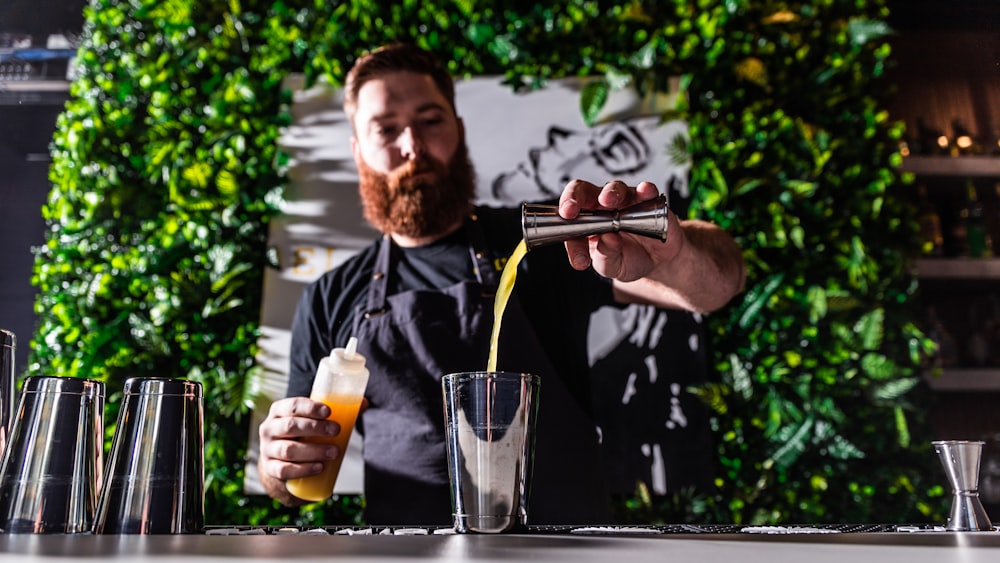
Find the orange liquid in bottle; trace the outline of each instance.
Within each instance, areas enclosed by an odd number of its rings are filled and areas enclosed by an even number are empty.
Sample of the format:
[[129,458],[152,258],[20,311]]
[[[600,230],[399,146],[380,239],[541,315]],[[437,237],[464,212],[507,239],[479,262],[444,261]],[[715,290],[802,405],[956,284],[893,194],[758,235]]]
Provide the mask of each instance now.
[[335,459],[326,461],[322,472],[313,476],[288,480],[286,484],[289,492],[301,499],[312,501],[323,501],[332,495],[334,485],[337,479],[361,405],[362,397],[340,394],[333,394],[320,397],[313,397],[313,399],[325,403],[331,410],[331,415],[326,419],[338,423],[341,429],[338,435],[330,438],[312,440],[316,442],[337,445],[340,451],[340,456]]

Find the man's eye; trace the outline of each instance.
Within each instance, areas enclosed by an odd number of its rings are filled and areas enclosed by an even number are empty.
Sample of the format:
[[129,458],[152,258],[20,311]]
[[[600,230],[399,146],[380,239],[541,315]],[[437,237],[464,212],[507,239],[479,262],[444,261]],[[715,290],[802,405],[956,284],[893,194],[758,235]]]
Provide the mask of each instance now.
[[381,126],[376,129],[376,133],[381,137],[385,138],[386,137],[391,137],[395,135],[398,129],[394,126]]

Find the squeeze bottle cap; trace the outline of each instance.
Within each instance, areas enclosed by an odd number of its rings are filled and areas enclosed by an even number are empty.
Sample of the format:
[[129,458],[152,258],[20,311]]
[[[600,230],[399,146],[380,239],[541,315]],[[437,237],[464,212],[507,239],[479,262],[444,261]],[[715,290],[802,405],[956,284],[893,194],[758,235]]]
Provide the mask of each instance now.
[[312,391],[313,398],[326,396],[331,393],[358,395],[363,394],[367,384],[369,373],[365,365],[366,360],[364,356],[356,352],[357,342],[356,337],[351,337],[346,348],[334,348],[328,356],[321,359],[313,384]]
[[340,371],[359,370],[365,367],[366,358],[362,355],[356,352],[358,338],[351,336],[346,347],[347,348],[336,348],[332,350],[330,355],[331,369]]

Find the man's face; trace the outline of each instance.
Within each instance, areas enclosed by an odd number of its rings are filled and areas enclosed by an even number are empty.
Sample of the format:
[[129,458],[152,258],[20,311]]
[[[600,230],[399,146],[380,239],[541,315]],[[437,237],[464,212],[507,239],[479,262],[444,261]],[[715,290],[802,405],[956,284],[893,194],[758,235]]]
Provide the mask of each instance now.
[[410,72],[395,72],[367,82],[360,88],[353,126],[352,150],[361,176],[361,194],[366,218],[380,231],[418,237],[438,235],[463,217],[470,208],[474,193],[474,174],[465,149],[463,125],[429,76]]

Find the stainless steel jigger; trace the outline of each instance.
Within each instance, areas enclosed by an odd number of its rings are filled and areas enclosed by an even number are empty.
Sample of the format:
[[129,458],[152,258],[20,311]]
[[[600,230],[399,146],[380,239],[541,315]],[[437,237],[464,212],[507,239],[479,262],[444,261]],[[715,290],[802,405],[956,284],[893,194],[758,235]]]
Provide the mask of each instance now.
[[950,531],[992,531],[992,525],[980,500],[978,488],[980,461],[983,441],[972,441],[953,440],[932,442],[945,470],[953,491],[953,501],[946,528]]
[[625,209],[610,211],[588,210],[581,211],[577,218],[570,220],[565,219],[558,215],[558,206],[527,203],[522,204],[522,227],[524,240],[529,250],[545,244],[564,241],[569,239],[612,232],[625,232],[667,241],[669,204],[665,195],[661,195],[657,198],[645,201]]

